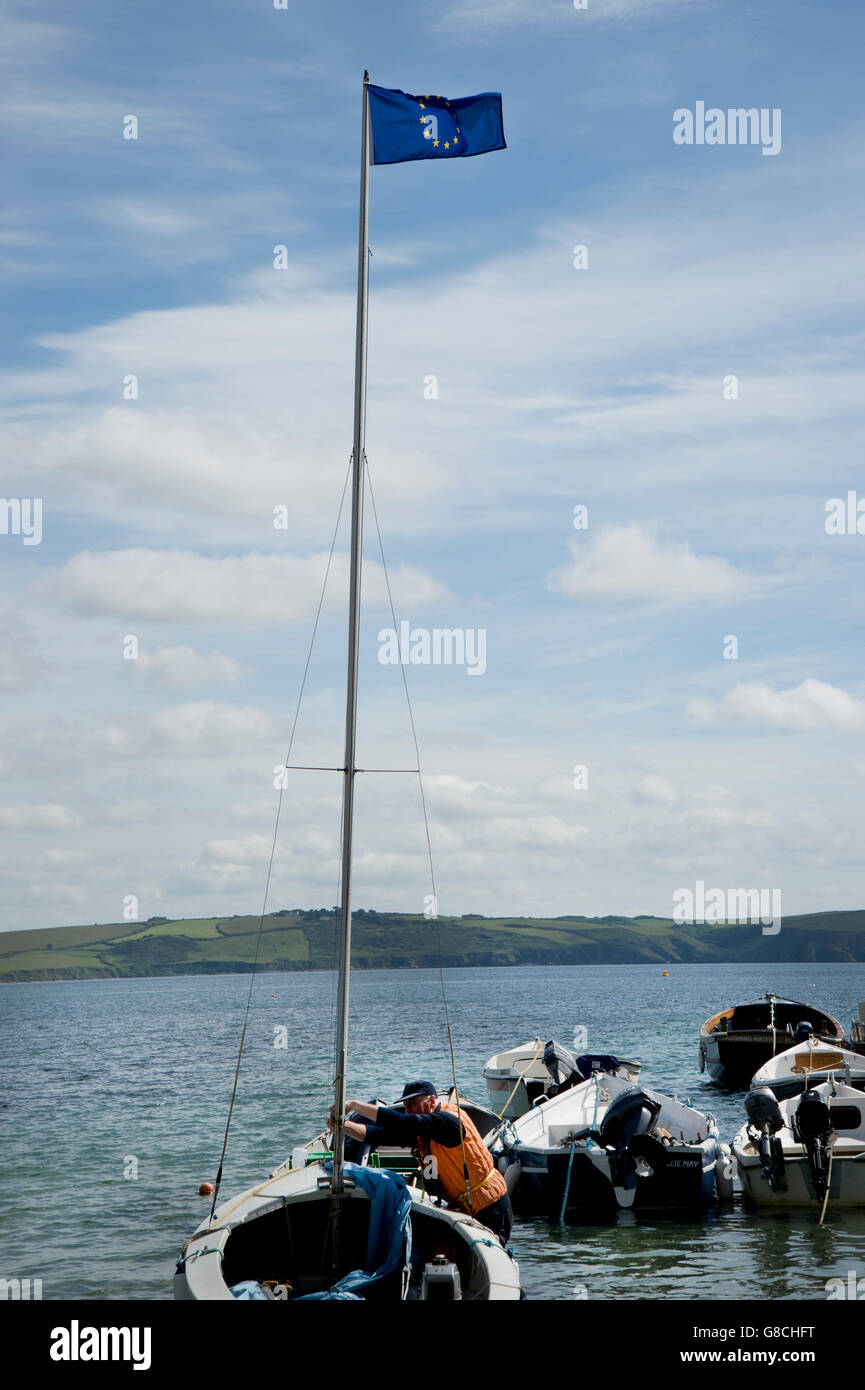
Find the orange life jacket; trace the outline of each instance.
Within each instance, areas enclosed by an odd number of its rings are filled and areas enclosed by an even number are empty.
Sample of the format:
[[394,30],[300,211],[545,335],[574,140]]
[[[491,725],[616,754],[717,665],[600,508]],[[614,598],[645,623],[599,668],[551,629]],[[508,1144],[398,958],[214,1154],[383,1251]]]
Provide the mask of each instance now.
[[[447,1147],[435,1141],[424,1142],[417,1147],[422,1155],[428,1153],[435,1158],[437,1165],[437,1178],[448,1201],[459,1204],[463,1211],[477,1213],[506,1194],[507,1187],[504,1177],[495,1166],[492,1157],[477,1129],[463,1107],[460,1111],[454,1103],[442,1103],[440,1109],[461,1119],[464,1131],[464,1140],[453,1147]],[[463,1168],[463,1147],[471,1192],[471,1206],[466,1189],[466,1180]]]

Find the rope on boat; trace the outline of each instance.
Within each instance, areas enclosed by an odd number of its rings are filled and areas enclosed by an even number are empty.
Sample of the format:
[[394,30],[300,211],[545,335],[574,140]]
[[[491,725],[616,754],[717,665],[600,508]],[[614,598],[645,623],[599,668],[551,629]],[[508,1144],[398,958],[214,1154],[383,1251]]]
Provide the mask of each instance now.
[[[234,1080],[218,1170],[214,1186],[213,1200],[209,1220],[213,1221],[222,1177],[229,1132],[235,1103],[241,1062],[247,1030],[252,995],[271,880],[285,787],[285,776],[279,778],[277,807],[253,963],[238,1053]],[[347,488],[351,465],[349,461],[344,482],[337,519],[332,539],[299,693],[283,768],[287,769],[296,732],[300,708],[308,675],[311,658],[320,618],[328,579],[332,563],[341,516]]]
[[832,1166],[834,1151],[834,1145],[830,1148],[829,1155],[829,1159],[826,1190],[819,1220],[818,1226],[822,1227],[824,1220],[829,1199],[831,1179]]
[[564,1224],[567,1201],[569,1196],[573,1159],[576,1146],[576,1141],[572,1141],[570,1148],[570,1152],[561,1208],[559,1216],[559,1224]]
[[[400,668],[406,699],[411,730],[415,751],[417,772],[424,823],[432,891],[439,974],[450,1056],[454,1098],[460,1130],[463,1170],[469,1214],[473,1216],[472,1192],[466,1157],[465,1138],[456,1072],[454,1051],[443,972],[437,894],[428,816],[422,776],[419,745],[404,664],[400,662]],[[397,629],[396,615],[372,486],[368,460],[364,451],[365,475],[374,517],[393,626]]]

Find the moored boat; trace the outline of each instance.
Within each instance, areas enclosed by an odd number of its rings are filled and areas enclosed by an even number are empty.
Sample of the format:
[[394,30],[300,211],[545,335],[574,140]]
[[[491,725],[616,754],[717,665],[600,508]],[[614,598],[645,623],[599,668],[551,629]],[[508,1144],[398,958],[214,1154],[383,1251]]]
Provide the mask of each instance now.
[[519,1210],[545,1214],[551,1219],[599,1217],[607,1220],[620,1209],[657,1210],[695,1209],[732,1194],[732,1169],[727,1146],[722,1144],[713,1118],[684,1103],[613,1075],[596,1072],[591,1078],[550,1099],[540,1101],[528,1113],[504,1124],[490,1145]]
[[811,1035],[767,1061],[754,1076],[751,1083],[751,1090],[767,1088],[779,1099],[788,1099],[833,1078],[857,1090],[865,1091],[865,1057],[843,1047],[831,1047]]
[[865,1094],[833,1078],[786,1100],[778,1100],[768,1088],[750,1091],[744,1103],[748,1120],[733,1139],[733,1151],[745,1196],[758,1206],[811,1208],[820,1212],[821,1221],[827,1207],[865,1207]]
[[812,1005],[799,1003],[768,993],[764,998],[726,1008],[713,1015],[702,1025],[699,1042],[700,1070],[731,1087],[746,1088],[759,1068],[772,1057],[790,1048],[797,1039],[813,1034],[824,1042],[837,1047],[845,1043],[842,1025],[832,1015]]
[[335,1281],[332,1269],[332,1198],[330,1165],[315,1162],[301,1169],[278,1168],[270,1178],[219,1208],[214,1219],[203,1223],[182,1250],[173,1281],[176,1300],[229,1300],[244,1298],[302,1301],[309,1298],[420,1301],[465,1299],[480,1300],[518,1300],[521,1296],[516,1264],[485,1226],[473,1219],[429,1202],[419,1188],[406,1185],[398,1174],[345,1163],[339,1234],[341,1277]]
[[494,1055],[486,1063],[483,1073],[486,1082],[490,1109],[504,1119],[514,1119],[526,1113],[539,1098],[556,1094],[567,1087],[579,1084],[600,1070],[635,1082],[641,1069],[641,1062],[608,1054],[585,1053],[574,1056],[567,1048],[553,1040],[544,1044],[538,1035],[534,1040]]

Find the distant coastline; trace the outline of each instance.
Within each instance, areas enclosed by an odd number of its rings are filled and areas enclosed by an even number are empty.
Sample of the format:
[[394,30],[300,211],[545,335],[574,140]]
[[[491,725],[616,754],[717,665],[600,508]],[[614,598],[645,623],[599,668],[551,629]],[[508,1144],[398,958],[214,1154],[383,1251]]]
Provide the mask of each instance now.
[[[590,918],[578,915],[553,918],[489,918],[476,914],[440,918],[437,924],[420,915],[360,909],[353,916],[352,965],[354,969],[404,969],[450,967],[603,964],[690,964],[768,962],[862,963],[865,959],[865,909],[784,917],[778,935],[764,935],[759,923],[684,925],[652,916]],[[158,917],[140,921],[15,931],[0,934],[0,983],[234,973],[248,973],[253,967],[259,922],[258,915],[170,920]],[[261,971],[308,971],[335,969],[335,914],[333,910],[282,909],[265,916],[258,966]]]

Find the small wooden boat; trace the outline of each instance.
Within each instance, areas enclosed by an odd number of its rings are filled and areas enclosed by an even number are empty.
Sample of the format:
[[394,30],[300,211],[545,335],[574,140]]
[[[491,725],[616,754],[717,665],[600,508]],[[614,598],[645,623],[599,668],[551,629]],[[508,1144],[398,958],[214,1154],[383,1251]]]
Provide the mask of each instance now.
[[539,1035],[534,1040],[492,1056],[485,1065],[483,1073],[487,1086],[490,1109],[501,1118],[514,1119],[526,1113],[540,1097],[557,1094],[561,1090],[589,1079],[593,1072],[601,1070],[628,1080],[636,1080],[641,1069],[640,1062],[607,1054],[587,1053],[575,1056],[560,1044],[552,1040],[544,1044]]
[[732,1196],[732,1168],[727,1145],[722,1146],[714,1119],[677,1100],[598,1071],[590,1079],[550,1099],[540,1100],[528,1113],[504,1125],[489,1145],[520,1211],[546,1214],[550,1220],[611,1218],[619,1209],[648,1210],[696,1209],[718,1196]]
[[793,1043],[812,1034],[824,1042],[837,1047],[844,1044],[844,1031],[839,1021],[826,1012],[813,1006],[768,994],[762,999],[754,1000],[719,1011],[702,1024],[699,1042],[700,1070],[732,1087],[746,1088],[759,1068],[772,1057],[790,1048]]
[[786,1100],[778,1100],[768,1088],[750,1091],[744,1103],[748,1120],[733,1139],[733,1149],[743,1190],[750,1202],[767,1207],[811,1207],[823,1214],[827,1207],[865,1207],[865,1094],[833,1078]]
[[830,1047],[812,1035],[766,1062],[752,1078],[751,1090],[769,1088],[778,1100],[790,1098],[834,1078],[855,1089],[865,1092],[865,1057],[843,1047]]

